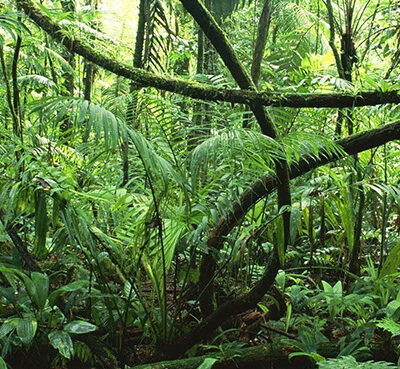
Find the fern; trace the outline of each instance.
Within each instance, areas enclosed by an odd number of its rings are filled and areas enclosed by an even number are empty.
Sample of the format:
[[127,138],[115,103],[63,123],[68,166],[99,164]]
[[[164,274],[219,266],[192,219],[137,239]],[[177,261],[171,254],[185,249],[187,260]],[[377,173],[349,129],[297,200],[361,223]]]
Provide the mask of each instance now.
[[398,367],[395,364],[387,362],[382,361],[378,362],[369,361],[360,363],[361,362],[357,362],[355,358],[351,356],[348,356],[335,359],[328,359],[324,361],[319,362],[318,365],[320,369],[393,369]]

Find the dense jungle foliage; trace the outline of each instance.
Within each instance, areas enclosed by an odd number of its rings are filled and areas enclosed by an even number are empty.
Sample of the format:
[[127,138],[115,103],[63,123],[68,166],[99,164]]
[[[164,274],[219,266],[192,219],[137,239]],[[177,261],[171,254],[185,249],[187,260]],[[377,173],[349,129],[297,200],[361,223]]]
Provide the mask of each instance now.
[[400,76],[400,1],[394,0],[0,0],[0,369],[41,368],[321,368],[397,368],[400,351]]

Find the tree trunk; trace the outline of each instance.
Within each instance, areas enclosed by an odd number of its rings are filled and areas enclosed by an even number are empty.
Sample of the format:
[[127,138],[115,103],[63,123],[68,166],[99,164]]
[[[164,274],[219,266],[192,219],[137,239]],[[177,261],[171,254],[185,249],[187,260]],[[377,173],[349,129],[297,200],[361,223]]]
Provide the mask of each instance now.
[[251,70],[251,76],[254,83],[257,88],[260,76],[261,68],[261,64],[268,37],[271,20],[271,0],[264,0],[262,12],[259,22],[258,26],[258,30],[255,48],[254,50],[252,63]]
[[[148,0],[140,0],[139,6],[138,23],[133,60],[133,67],[140,69],[143,67],[143,59],[142,61],[145,35],[145,20],[146,16],[145,12],[147,3]],[[130,100],[128,104],[126,115],[127,121],[127,125],[131,127],[138,128],[139,126],[137,121],[135,122],[137,118],[137,112],[138,94],[141,88],[133,81],[131,81],[130,88]],[[129,141],[124,141],[121,145],[121,149],[123,165],[123,177],[122,186],[125,186],[129,180]]]

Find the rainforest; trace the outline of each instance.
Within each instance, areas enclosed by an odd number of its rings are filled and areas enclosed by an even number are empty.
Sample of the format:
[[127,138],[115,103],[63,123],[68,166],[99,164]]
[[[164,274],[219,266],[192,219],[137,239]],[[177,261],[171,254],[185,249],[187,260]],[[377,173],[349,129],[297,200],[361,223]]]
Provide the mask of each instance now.
[[394,369],[400,361],[400,1],[394,0],[0,0],[0,369],[179,369],[313,369]]

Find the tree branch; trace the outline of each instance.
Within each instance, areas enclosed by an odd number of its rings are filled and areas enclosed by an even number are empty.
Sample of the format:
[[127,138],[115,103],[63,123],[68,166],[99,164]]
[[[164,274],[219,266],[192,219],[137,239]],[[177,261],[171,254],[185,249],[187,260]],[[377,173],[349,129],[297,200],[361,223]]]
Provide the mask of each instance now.
[[222,352],[211,352],[205,355],[169,361],[165,361],[134,366],[133,369],[192,369],[201,368],[206,358],[215,358],[216,362],[212,366],[213,369],[231,369],[262,368],[266,369],[279,368],[298,368],[304,361],[304,359],[295,359],[293,362],[288,359],[286,354],[278,350],[274,351],[268,346],[264,345],[258,345],[253,347],[246,347],[234,350],[229,350]]
[[232,103],[252,104],[252,103],[269,106],[304,108],[336,108],[370,106],[391,103],[400,103],[400,90],[383,92],[379,91],[366,91],[355,94],[343,93],[305,94],[293,93],[259,92],[247,90],[227,89],[219,89],[206,85],[178,78],[166,77],[148,72],[113,60],[109,57],[100,54],[91,46],[82,41],[73,39],[63,32],[62,28],[40,12],[34,5],[31,0],[16,0],[17,5],[39,26],[57,41],[70,48],[72,52],[78,54],[97,65],[115,74],[133,81],[143,87],[151,87],[179,94],[196,99],[212,101],[220,101]]
[[[279,268],[279,262],[275,251],[262,277],[248,293],[228,301],[221,306],[191,331],[175,340],[173,344],[166,346],[165,351],[176,357],[181,355],[195,344],[211,336],[214,330],[221,324],[233,315],[241,313],[255,306],[268,291],[274,281]],[[393,123],[336,141],[337,145],[343,149],[343,153],[330,154],[322,148],[318,156],[306,155],[295,164],[291,165],[289,174],[291,179],[298,177],[314,169],[348,155],[353,155],[363,151],[377,147],[394,140],[400,139],[400,120]],[[278,186],[279,182],[275,176],[265,176],[242,194],[239,201],[233,204],[233,209],[226,219],[221,219],[219,225],[212,233],[208,241],[208,247],[221,248],[224,238],[244,216],[250,208],[266,195],[270,193]]]
[[[17,228],[9,222],[5,225],[6,232],[7,232],[15,247],[18,252],[29,270],[34,271],[41,272],[41,268],[39,266],[30,254],[26,245],[18,234]],[[5,215],[4,211],[0,209],[0,219],[2,222]]]
[[[268,175],[257,181],[241,195],[239,201],[233,204],[232,209],[226,217],[220,219],[219,224],[212,232],[210,237],[207,243],[209,247],[220,248],[223,240],[246,214],[248,210],[264,197],[273,191],[278,185],[278,179],[274,176]],[[400,139],[400,120],[393,123],[339,140],[335,142],[337,146],[341,147],[347,155],[353,155],[363,151],[377,147],[394,140]],[[289,169],[289,175],[292,180],[314,169],[341,158],[344,155],[329,155],[326,151],[322,149],[318,157],[308,155],[299,160],[296,164],[292,164]]]

